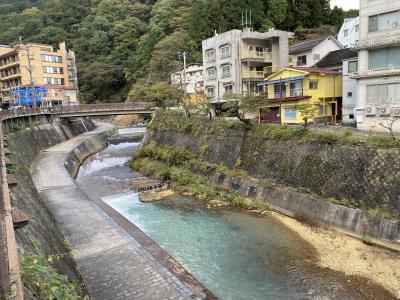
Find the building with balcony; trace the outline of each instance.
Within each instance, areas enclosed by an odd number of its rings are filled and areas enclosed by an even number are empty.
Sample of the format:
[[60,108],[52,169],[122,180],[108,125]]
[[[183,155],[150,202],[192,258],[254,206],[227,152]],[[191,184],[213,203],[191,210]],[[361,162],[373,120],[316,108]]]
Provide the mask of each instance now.
[[342,47],[349,48],[354,47],[354,46],[359,40],[359,17],[355,17],[357,18],[345,18],[342,26],[338,34],[337,40],[344,46]]
[[260,94],[264,91],[257,84],[264,81],[265,77],[283,67],[288,66],[288,57],[289,40],[294,33],[271,29],[267,32],[262,33],[253,31],[249,28],[241,30],[233,30],[216,35],[202,42],[204,77],[204,87],[206,96],[217,106],[224,101],[224,93],[244,94],[242,93]]
[[[179,89],[183,91],[186,87],[186,93],[191,99],[195,100],[200,97],[204,97],[204,82],[203,69],[203,65],[198,63],[191,63],[186,66],[186,71],[182,68],[176,71],[171,74],[171,84]],[[184,80],[185,74],[186,72],[186,85]]]
[[[357,127],[361,129],[384,131],[385,129],[379,125],[382,118],[395,118],[400,117],[400,1],[396,0],[361,0],[359,13],[360,15],[360,38],[355,47],[358,52],[358,70],[352,73],[350,77],[357,80],[357,98],[356,117]],[[400,122],[396,122],[393,129],[400,132]]]
[[331,36],[325,36],[317,38],[308,40],[296,43],[289,48],[289,52],[291,60],[291,66],[298,66],[309,67],[313,66],[317,63],[329,53],[338,50],[343,49],[342,45],[335,37]]
[[25,44],[19,43],[12,46],[0,46],[0,98],[2,107],[6,108],[13,105],[25,104],[29,105],[33,104],[33,96],[22,99],[18,96],[20,89],[28,89],[32,90],[32,86],[42,88],[37,90],[48,91],[40,97],[38,105],[48,105],[50,106],[63,104],[65,105],[78,103],[78,93],[77,72],[74,52],[66,49],[66,45],[64,42],[59,44],[59,49],[55,50],[52,46],[32,43]]
[[302,105],[308,104],[315,107],[316,116],[308,121],[313,122],[319,121],[328,122],[335,122],[340,119],[341,111],[342,87],[342,76],[340,72],[320,68],[298,67],[287,67],[273,74],[266,78],[264,83],[258,84],[264,87],[268,109],[260,111],[260,122],[265,123],[300,124],[304,122],[298,107]]

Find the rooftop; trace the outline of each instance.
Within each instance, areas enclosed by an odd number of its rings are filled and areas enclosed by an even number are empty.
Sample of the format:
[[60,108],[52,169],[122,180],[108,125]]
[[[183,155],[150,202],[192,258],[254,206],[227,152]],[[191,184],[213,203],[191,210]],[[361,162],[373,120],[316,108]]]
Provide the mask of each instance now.
[[316,63],[316,67],[321,68],[331,67],[336,66],[342,65],[342,61],[348,59],[355,58],[359,57],[357,52],[347,48],[346,49],[342,49],[330,52],[318,62]]
[[289,54],[307,51],[312,49],[316,46],[323,41],[327,39],[334,39],[335,42],[337,42],[335,38],[333,36],[327,35],[328,36],[323,36],[321,37],[303,41],[295,44],[290,47],[289,50]]
[[329,75],[337,75],[341,74],[340,72],[326,69],[322,68],[314,67],[289,67],[292,69],[306,72],[311,73],[315,73]]

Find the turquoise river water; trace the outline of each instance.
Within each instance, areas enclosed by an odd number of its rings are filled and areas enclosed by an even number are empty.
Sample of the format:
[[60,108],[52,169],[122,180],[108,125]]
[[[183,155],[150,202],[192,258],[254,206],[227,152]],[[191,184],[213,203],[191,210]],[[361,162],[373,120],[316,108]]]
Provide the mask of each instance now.
[[202,203],[192,198],[174,195],[155,203],[140,203],[137,194],[131,191],[131,187],[135,180],[140,180],[141,175],[132,171],[125,165],[138,143],[124,143],[117,145],[112,145],[87,160],[81,168],[77,178],[78,185],[90,196],[100,198],[136,225],[164,249],[220,299],[366,299],[387,298],[386,293],[381,293],[377,290],[366,290],[354,283],[353,278],[346,277],[340,273],[320,268],[315,265],[316,251],[297,234],[291,231],[272,216],[262,216],[237,209],[227,208],[208,208]]

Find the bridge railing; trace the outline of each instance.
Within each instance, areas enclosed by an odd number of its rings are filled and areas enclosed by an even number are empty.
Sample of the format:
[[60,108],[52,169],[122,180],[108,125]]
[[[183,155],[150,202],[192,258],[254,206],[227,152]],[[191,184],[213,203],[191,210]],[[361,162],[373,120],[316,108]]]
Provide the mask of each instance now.
[[46,107],[36,107],[35,109],[26,107],[21,109],[13,110],[0,111],[0,119],[4,120],[21,116],[30,116],[44,114],[65,114],[84,113],[107,112],[130,111],[135,111],[152,110],[156,107],[155,103],[151,102],[133,102],[129,103],[123,103],[101,104],[84,104],[64,106]]

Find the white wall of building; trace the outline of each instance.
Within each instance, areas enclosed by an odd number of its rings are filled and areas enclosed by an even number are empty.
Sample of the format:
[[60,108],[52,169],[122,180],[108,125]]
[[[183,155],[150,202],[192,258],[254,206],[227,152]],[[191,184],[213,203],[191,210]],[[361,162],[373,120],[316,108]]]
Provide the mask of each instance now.
[[[189,95],[193,95],[201,93],[204,91],[204,85],[203,66],[200,64],[189,64],[186,68],[186,93]],[[182,70],[171,74],[171,84],[175,86],[180,89],[185,89],[184,78],[184,71]]]
[[338,34],[338,40],[345,48],[349,48],[354,46],[359,39],[359,17],[355,17],[357,18],[349,18],[345,19],[343,24]]
[[349,73],[349,62],[357,62],[357,59],[352,59],[348,60],[343,60],[343,80],[342,111],[342,120],[343,124],[355,124],[356,115],[355,111],[357,99],[357,80],[350,78]]

